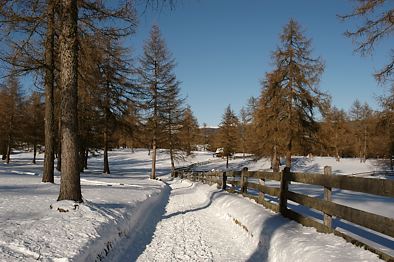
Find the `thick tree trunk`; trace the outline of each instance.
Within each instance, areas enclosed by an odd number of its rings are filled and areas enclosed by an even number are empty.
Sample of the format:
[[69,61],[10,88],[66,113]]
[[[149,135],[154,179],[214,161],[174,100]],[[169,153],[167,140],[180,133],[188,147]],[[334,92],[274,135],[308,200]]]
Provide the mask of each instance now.
[[37,145],[38,144],[34,143],[33,148],[33,159],[32,163],[35,164],[36,164],[36,157],[37,149]]
[[151,177],[149,178],[153,179],[156,179],[156,158],[157,150],[156,139],[154,136],[152,144],[152,168]]
[[61,114],[62,126],[62,169],[60,189],[58,200],[73,200],[77,202],[83,202],[82,198],[80,182],[78,139],[78,133],[77,98],[78,54],[77,27],[78,13],[77,0],[62,0],[62,28],[60,44],[60,83],[62,90]]
[[48,0],[47,13],[47,29],[45,47],[45,118],[45,143],[44,164],[44,168],[43,173],[42,182],[47,182],[54,183],[54,156],[55,132],[54,127],[55,123],[54,116],[54,69],[55,71],[54,57],[55,29],[54,31],[55,1],[53,0]]

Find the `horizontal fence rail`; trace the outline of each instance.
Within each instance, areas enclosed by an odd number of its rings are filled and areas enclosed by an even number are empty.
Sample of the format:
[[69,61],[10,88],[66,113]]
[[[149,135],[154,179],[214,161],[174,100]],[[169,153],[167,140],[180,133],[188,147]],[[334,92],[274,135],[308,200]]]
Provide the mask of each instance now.
[[[394,261],[394,257],[375,247],[363,242],[332,227],[332,218],[335,217],[372,230],[390,237],[394,239],[394,219],[332,202],[332,188],[346,190],[368,194],[387,197],[394,198],[394,180],[361,177],[350,175],[332,175],[331,167],[324,167],[324,174],[310,174],[290,172],[288,168],[281,172],[248,171],[246,167],[242,171],[212,172],[194,172],[187,170],[176,170],[173,176],[210,184],[217,184],[218,187],[231,193],[237,193],[255,200],[258,203],[275,212],[279,212],[284,216],[300,223],[304,225],[316,228],[319,232],[330,233],[340,236],[352,243],[363,247],[379,255],[379,257],[387,261]],[[293,182],[323,187],[324,191],[323,199],[309,196],[289,190],[289,184]],[[299,213],[292,209],[288,208],[288,200],[303,206],[317,210],[323,213],[323,219],[322,223],[315,219]]]

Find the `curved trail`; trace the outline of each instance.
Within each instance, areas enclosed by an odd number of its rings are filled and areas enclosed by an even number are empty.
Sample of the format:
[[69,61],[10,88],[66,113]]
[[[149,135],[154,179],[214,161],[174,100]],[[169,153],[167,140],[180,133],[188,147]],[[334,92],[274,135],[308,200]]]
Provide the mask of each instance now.
[[211,200],[196,190],[193,183],[189,181],[184,181],[176,180],[169,183],[172,189],[166,211],[162,219],[157,225],[151,242],[146,248],[142,254],[138,257],[137,261],[240,261],[247,260],[253,252],[249,245],[245,245],[245,241],[248,241],[247,236],[239,232],[234,231],[233,227],[228,227],[229,221],[223,218],[211,204]]

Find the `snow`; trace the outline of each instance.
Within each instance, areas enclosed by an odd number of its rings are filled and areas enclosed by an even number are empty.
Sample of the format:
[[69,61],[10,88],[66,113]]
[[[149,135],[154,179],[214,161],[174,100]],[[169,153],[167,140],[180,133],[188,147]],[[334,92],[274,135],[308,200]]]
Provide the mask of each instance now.
[[[337,236],[317,233],[313,228],[307,228],[273,213],[248,199],[218,190],[214,185],[210,186],[183,180],[169,178],[170,162],[168,155],[163,150],[158,154],[157,171],[162,181],[148,179],[151,162],[146,150],[139,149],[134,152],[130,150],[110,151],[110,163],[111,175],[102,175],[102,156],[89,159],[89,168],[82,176],[81,180],[84,203],[77,205],[69,201],[56,202],[59,190],[59,175],[55,176],[55,184],[41,183],[43,158],[40,154],[36,165],[31,164],[31,153],[20,153],[13,155],[9,166],[0,162],[0,261],[92,261],[96,260],[115,261],[277,261],[318,261],[323,257],[329,261],[377,261],[377,255],[347,243]],[[373,161],[361,164],[357,159],[343,160],[338,163],[329,158],[317,158],[309,159],[301,157],[295,160],[294,170],[320,172],[325,165],[332,165],[335,174],[354,173],[379,170],[380,166]],[[394,217],[393,199],[371,199],[365,194],[354,194],[349,197],[348,192],[334,192],[334,200],[356,206],[368,207],[371,211]],[[225,160],[213,157],[211,152],[195,152],[193,156],[179,162],[180,166],[204,161],[206,165],[196,167],[207,170],[225,168]],[[238,159],[231,160],[230,167],[238,169],[248,165],[250,170],[269,169],[268,160]],[[392,243],[390,239],[383,246],[393,253]],[[307,190],[298,184],[299,190]]]

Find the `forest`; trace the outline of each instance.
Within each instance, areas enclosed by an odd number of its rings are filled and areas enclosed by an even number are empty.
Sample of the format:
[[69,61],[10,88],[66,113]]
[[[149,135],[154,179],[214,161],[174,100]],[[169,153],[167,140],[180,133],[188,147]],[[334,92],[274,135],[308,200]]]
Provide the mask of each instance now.
[[[109,151],[115,148],[148,148],[152,158],[151,178],[156,179],[155,168],[158,149],[167,149],[171,157],[172,170],[176,169],[176,161],[198,149],[214,150],[221,147],[227,160],[236,152],[271,158],[273,170],[278,170],[281,157],[287,166],[291,167],[291,156],[299,155],[335,156],[338,162],[343,157],[359,158],[362,163],[368,158],[389,159],[393,170],[394,140],[394,116],[393,55],[387,65],[374,73],[378,82],[392,87],[389,95],[377,98],[382,109],[376,110],[356,99],[348,112],[334,106],[329,95],[318,88],[325,67],[322,57],[314,57],[312,50],[312,39],[308,38],[302,25],[291,18],[279,34],[276,50],[272,50],[271,72],[261,72],[264,76],[259,97],[251,97],[238,113],[229,106],[224,109],[221,122],[217,129],[208,128],[206,124],[199,123],[187,101],[181,94],[181,84],[175,73],[176,59],[168,48],[157,24],[153,25],[140,57],[135,57],[131,51],[132,47],[124,45],[124,39],[133,35],[138,25],[138,16],[134,1],[125,0],[108,3],[92,0],[47,0],[11,0],[0,3],[2,49],[0,55],[3,76],[0,83],[0,152],[5,163],[12,161],[12,151],[19,149],[32,150],[32,162],[39,151],[45,154],[43,181],[53,183],[55,167],[62,173],[59,200],[68,199],[81,202],[80,175],[88,166],[88,156],[101,149],[104,155],[103,174],[110,174]],[[373,16],[355,31],[349,31],[344,34],[355,41],[355,50],[360,53],[372,53],[377,42],[394,31],[393,9],[387,9],[380,18]],[[345,21],[358,16],[369,16],[377,8],[385,8],[388,1],[360,1],[353,13],[339,18]],[[173,1],[146,1],[146,8],[157,8],[163,4],[168,8],[176,8]],[[29,75],[35,90],[29,93],[22,88],[21,78]]]

